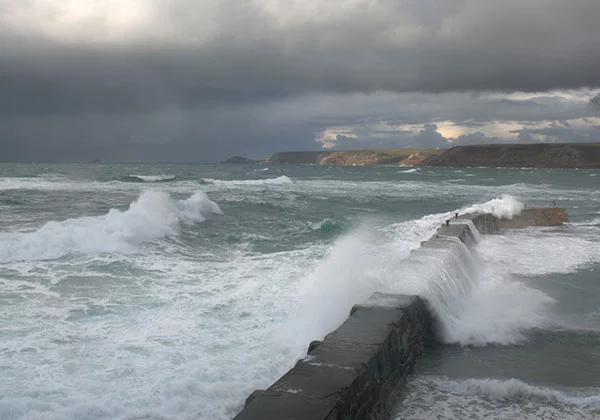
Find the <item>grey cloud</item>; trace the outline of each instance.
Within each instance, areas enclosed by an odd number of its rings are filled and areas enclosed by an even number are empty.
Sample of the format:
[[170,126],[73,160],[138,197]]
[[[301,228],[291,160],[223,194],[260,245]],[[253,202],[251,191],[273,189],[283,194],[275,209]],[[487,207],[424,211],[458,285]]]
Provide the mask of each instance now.
[[585,143],[600,142],[600,126],[592,126],[585,130],[574,130],[567,127],[557,127],[548,127],[537,129],[528,129],[518,130],[518,140],[524,142],[580,142]]
[[[527,123],[556,121],[564,129],[553,133],[562,139],[593,138],[566,124],[569,119],[598,116],[599,94],[590,100],[570,101],[560,96],[518,100],[487,95],[487,91],[542,91],[600,87],[600,3],[596,0],[555,1],[529,0],[526,5],[520,0],[418,0],[370,2],[370,8],[359,2],[298,1],[275,12],[263,8],[284,3],[249,1],[193,2],[182,0],[163,2],[148,0],[139,4],[162,5],[154,19],[130,40],[109,43],[95,28],[104,25],[102,18],[91,23],[87,39],[85,27],[71,37],[55,40],[50,35],[4,25],[0,15],[0,159],[5,160],[84,160],[98,157],[108,160],[219,160],[233,153],[261,157],[278,150],[318,149],[314,135],[332,126],[352,126],[358,138],[338,136],[339,148],[438,146],[457,143],[504,140],[477,133],[446,140],[434,126],[444,121],[481,129],[493,121],[514,121]],[[522,131],[516,133],[537,142],[549,133]],[[6,12],[16,5],[41,3],[24,0],[0,2]],[[417,136],[401,127],[408,124],[425,126]],[[399,127],[393,132],[377,129],[377,122]]]
[[477,132],[472,134],[462,135],[455,139],[453,139],[452,145],[458,146],[459,145],[466,145],[489,144],[502,142],[502,140],[498,138],[494,137],[489,137],[481,132]]
[[419,134],[414,137],[415,144],[421,147],[431,148],[440,147],[448,147],[448,140],[440,134],[437,130],[438,127],[434,124],[426,124],[423,130],[421,130]]
[[540,103],[530,99],[528,100],[524,100],[506,99],[506,98],[499,101],[497,101],[501,104],[513,105],[524,106],[538,106],[542,105]]
[[[567,128],[555,133],[565,142],[580,138],[577,127],[569,127],[568,120],[592,118],[595,114],[585,101],[569,102],[560,97],[546,98],[544,106],[523,106],[502,102],[487,96],[455,93],[435,95],[411,93],[401,94],[382,93],[371,95],[308,95],[260,103],[222,104],[192,108],[173,106],[149,113],[61,115],[41,117],[0,117],[0,160],[52,160],[85,161],[97,157],[109,161],[219,161],[235,153],[260,158],[276,151],[317,150],[322,146],[315,142],[315,136],[329,127],[351,127],[358,138],[338,137],[337,149],[391,148],[396,147],[443,147],[447,145],[502,141],[507,139],[485,138],[474,134],[454,139],[444,139],[434,125],[442,121],[449,121],[480,131],[494,121],[520,121],[525,125],[532,123]],[[414,128],[425,125],[425,129],[415,137]],[[543,141],[539,133],[532,141]],[[595,140],[588,135],[587,141],[600,141],[600,136]],[[413,125],[410,130],[404,125]]]
[[600,111],[600,93],[591,98],[589,102],[589,106],[593,109],[597,111]]
[[[1,93],[0,114],[32,114],[149,112],[171,104],[188,107],[269,100],[313,92],[370,92],[378,90],[404,92],[435,92],[481,90],[518,90],[529,91],[600,86],[600,28],[593,16],[600,16],[600,3],[594,1],[548,2],[544,0],[530,0],[524,8],[521,1],[410,1],[405,2],[380,1],[369,8],[336,7],[331,19],[307,18],[306,23],[286,26],[257,7],[245,7],[236,2],[220,2],[204,21],[205,2],[176,1],[164,3],[162,14],[165,26],[179,28],[161,45],[149,34],[135,43],[118,46],[66,45],[39,38],[23,39],[6,31],[2,36],[11,40],[11,46],[5,43],[0,52]],[[204,26],[214,27],[212,35],[202,42],[179,45],[176,41],[201,31]]]

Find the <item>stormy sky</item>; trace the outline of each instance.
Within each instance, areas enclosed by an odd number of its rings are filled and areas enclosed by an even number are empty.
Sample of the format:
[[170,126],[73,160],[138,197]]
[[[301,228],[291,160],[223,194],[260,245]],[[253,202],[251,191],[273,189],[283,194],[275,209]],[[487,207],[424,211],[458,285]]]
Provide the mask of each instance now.
[[108,161],[218,161],[235,154],[261,158],[275,151],[404,147],[436,147],[497,142],[600,142],[600,0],[111,0],[0,0],[0,161],[85,161],[96,157]]

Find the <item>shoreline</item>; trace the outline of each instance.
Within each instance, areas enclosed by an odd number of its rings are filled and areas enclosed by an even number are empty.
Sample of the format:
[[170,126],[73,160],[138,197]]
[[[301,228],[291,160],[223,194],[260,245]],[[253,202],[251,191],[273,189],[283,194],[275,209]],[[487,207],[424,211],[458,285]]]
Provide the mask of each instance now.
[[471,167],[494,168],[577,169],[600,169],[600,143],[537,143],[535,144],[502,144],[458,146],[447,149],[394,149],[339,151],[306,151],[274,153],[262,161],[253,160],[234,156],[223,163],[302,164],[324,166],[383,166],[406,167]]

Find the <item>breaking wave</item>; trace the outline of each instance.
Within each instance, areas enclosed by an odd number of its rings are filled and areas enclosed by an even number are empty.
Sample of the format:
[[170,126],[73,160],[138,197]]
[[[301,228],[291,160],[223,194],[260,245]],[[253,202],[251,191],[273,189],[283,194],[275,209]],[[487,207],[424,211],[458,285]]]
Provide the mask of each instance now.
[[510,195],[503,195],[499,198],[496,198],[482,204],[478,204],[462,209],[461,212],[468,213],[489,213],[499,218],[511,219],[516,215],[520,214],[524,207],[524,204],[514,197]]
[[290,185],[294,183],[288,176],[283,175],[276,178],[259,179],[251,180],[221,180],[208,178],[204,178],[204,182],[218,186],[229,187],[252,186],[258,186],[281,185]]
[[221,209],[202,192],[197,192],[185,200],[174,201],[166,192],[146,191],[124,211],[112,208],[106,215],[69,219],[61,222],[51,221],[34,232],[0,233],[0,262],[56,259],[74,253],[129,253],[135,252],[137,245],[164,237],[178,235],[181,225],[190,225],[201,222],[210,214],[222,214]]
[[484,397],[494,401],[503,401],[536,400],[548,404],[563,404],[596,409],[600,409],[600,395],[582,396],[572,396],[553,389],[533,386],[516,379],[503,380],[493,379],[469,379],[462,381],[457,381],[445,380],[435,384],[440,390],[459,395],[468,395]]
[[[445,342],[463,345],[516,344],[525,342],[527,330],[549,327],[548,312],[554,300],[539,290],[531,288],[516,279],[502,267],[485,262],[478,253],[487,247],[487,239],[470,249],[454,237],[440,237],[426,246],[421,246],[421,241],[431,238],[440,223],[454,213],[440,213],[397,224],[378,234],[365,229],[352,231],[335,242],[328,257],[319,263],[308,276],[301,307],[302,318],[292,328],[303,341],[320,338],[343,322],[353,304],[362,303],[375,291],[398,294],[420,295],[425,298],[436,317],[440,339]],[[506,196],[469,207],[469,211],[491,208],[508,217],[519,212],[519,202],[513,197]],[[508,252],[519,267],[527,263],[527,252],[521,249],[516,257],[511,250],[497,249],[492,241],[492,248],[499,258]],[[480,238],[472,224],[459,220],[455,223],[466,223],[474,232],[475,237]]]
[[163,174],[157,175],[139,175],[133,174],[128,176],[124,177],[124,182],[166,182],[176,180],[177,177],[174,175],[167,175]]
[[517,379],[477,379],[453,380],[443,377],[425,377],[412,379],[409,384],[410,390],[401,405],[395,419],[423,420],[428,419],[482,418],[498,420],[524,418],[535,419],[540,418],[556,420],[579,420],[596,419],[600,403],[599,389],[588,389],[584,395],[577,395],[549,388],[530,385]]
[[302,227],[300,231],[302,233],[314,232],[318,232],[322,234],[330,235],[334,235],[343,232],[345,226],[341,222],[329,219],[325,219],[317,223],[309,223]]

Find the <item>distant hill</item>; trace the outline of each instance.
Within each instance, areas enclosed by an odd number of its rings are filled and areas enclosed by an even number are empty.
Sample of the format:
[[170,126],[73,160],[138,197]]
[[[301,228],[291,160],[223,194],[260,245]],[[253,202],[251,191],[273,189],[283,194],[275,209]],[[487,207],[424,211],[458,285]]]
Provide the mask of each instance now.
[[332,151],[289,152],[282,152],[276,153],[268,157],[264,162],[267,163],[280,163],[303,164],[326,165],[364,166],[377,165],[392,165],[407,166],[418,165],[425,159],[440,152],[438,149],[387,149],[385,150]]
[[569,143],[555,144],[503,144],[459,146],[444,150],[437,154],[431,155],[420,164],[424,166],[474,167],[522,167],[545,168],[600,168],[600,143]]

